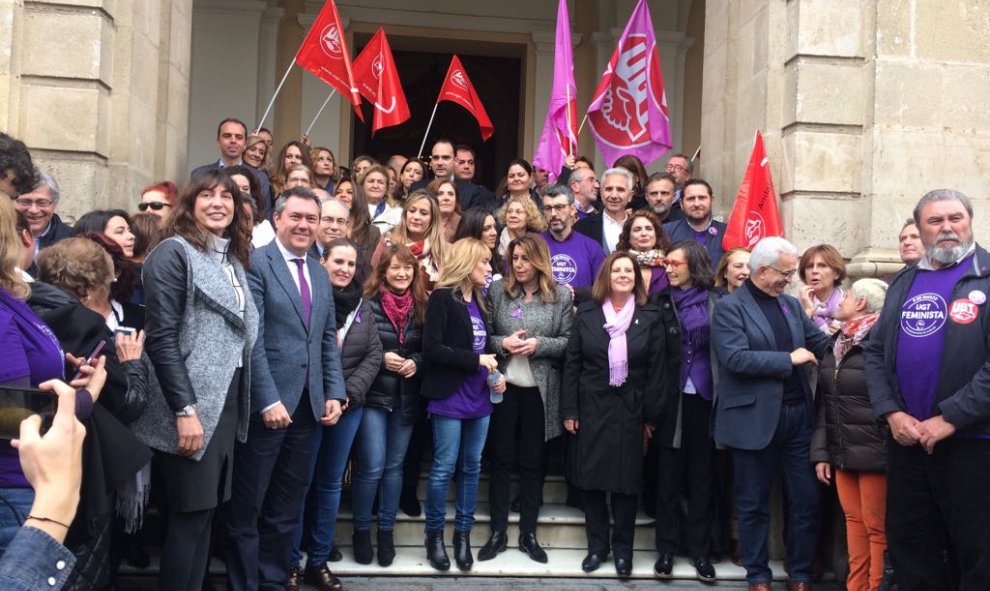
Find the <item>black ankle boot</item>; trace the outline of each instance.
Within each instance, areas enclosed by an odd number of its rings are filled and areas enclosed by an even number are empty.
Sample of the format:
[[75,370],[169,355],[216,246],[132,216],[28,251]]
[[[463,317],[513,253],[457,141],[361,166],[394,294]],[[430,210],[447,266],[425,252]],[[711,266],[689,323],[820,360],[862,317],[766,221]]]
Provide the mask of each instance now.
[[461,571],[470,571],[473,565],[473,558],[470,545],[470,532],[464,532],[454,531],[453,544],[456,564]]
[[370,530],[354,530],[352,536],[354,558],[357,563],[362,564],[371,564],[374,558],[374,553],[371,542]]
[[486,561],[495,558],[497,554],[505,551],[507,547],[507,534],[505,530],[492,530],[488,540],[479,551],[478,561]]
[[390,566],[395,557],[395,552],[393,535],[393,531],[389,531],[377,530],[377,542],[378,562],[380,566],[385,567]]
[[445,572],[450,569],[450,562],[446,550],[442,530],[435,532],[427,532],[425,542],[428,560],[431,566],[438,571]]

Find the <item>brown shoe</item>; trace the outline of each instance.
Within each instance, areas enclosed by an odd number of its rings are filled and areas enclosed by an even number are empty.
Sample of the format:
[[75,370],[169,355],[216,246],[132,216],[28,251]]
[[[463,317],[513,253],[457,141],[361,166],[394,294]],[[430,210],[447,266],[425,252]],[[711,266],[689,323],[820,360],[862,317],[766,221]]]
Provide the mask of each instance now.
[[812,591],[812,583],[808,582],[800,582],[788,581],[787,585],[789,591]]
[[303,579],[304,573],[303,569],[299,566],[294,566],[290,568],[288,579],[285,586],[287,591],[299,591]]
[[748,586],[749,591],[772,591],[772,587],[770,583],[764,582],[759,583],[753,583]]
[[339,591],[343,588],[340,580],[336,577],[325,563],[315,568],[307,567],[305,574],[305,580],[311,584],[316,585],[320,591]]

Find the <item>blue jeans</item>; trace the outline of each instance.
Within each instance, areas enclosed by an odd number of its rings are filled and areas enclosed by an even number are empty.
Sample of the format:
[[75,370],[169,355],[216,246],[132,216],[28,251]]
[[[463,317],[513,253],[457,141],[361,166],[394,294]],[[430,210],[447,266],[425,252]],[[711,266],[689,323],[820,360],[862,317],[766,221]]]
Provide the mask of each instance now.
[[[312,504],[305,513],[304,517],[307,521],[313,542],[308,550],[308,565],[319,565],[326,562],[334,545],[336,523],[340,502],[343,477],[350,451],[364,411],[363,407],[345,413],[334,426],[318,428],[315,443],[315,451],[313,455]],[[301,561],[302,528],[301,524],[297,530],[292,560],[292,565],[299,565]]]
[[413,429],[413,424],[402,425],[401,411],[370,407],[365,409],[356,440],[356,462],[352,484],[352,502],[354,529],[360,531],[370,531],[373,500],[380,486],[380,503],[377,517],[378,531],[393,531],[401,492],[404,459]]
[[461,419],[432,415],[431,419],[433,435],[433,457],[425,506],[425,529],[427,533],[443,531],[446,519],[446,508],[445,504],[447,489],[456,465],[458,472],[455,503],[456,508],[455,531],[468,533],[473,526],[480,472],[481,454],[486,440],[490,416],[473,419]]
[[735,467],[735,480],[739,530],[739,547],[741,562],[747,572],[747,580],[750,584],[771,581],[772,573],[768,565],[768,538],[770,522],[769,499],[775,471],[779,467],[782,473],[787,499],[788,524],[786,530],[786,567],[790,580],[797,582],[812,582],[811,569],[820,533],[821,489],[810,461],[810,442],[812,431],[811,415],[807,403],[782,407],[776,430],[768,446],[760,450],[746,450],[732,449]]
[[32,488],[0,488],[0,556],[2,556],[29,514],[35,495]]

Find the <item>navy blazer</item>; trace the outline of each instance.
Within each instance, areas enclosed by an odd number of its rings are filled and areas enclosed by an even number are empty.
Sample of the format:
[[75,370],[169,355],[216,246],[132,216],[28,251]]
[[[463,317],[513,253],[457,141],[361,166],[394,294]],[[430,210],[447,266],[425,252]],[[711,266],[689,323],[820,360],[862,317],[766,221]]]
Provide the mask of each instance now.
[[[703,245],[709,256],[713,269],[717,268],[724,251],[722,246],[723,238],[726,232],[727,224],[713,219],[709,228],[715,228],[715,233],[707,232]],[[672,244],[681,241],[695,239],[694,229],[690,226],[686,217],[682,217],[676,221],[670,221],[662,225],[664,232],[670,240]]]
[[344,382],[337,345],[334,304],[327,271],[313,258],[307,257],[312,303],[309,327],[304,322],[301,297],[276,240],[254,251],[247,280],[259,313],[258,336],[252,354],[251,413],[257,413],[280,400],[291,416],[295,411],[306,387],[305,378],[309,369],[309,396],[314,416],[318,421],[325,413],[325,401],[331,399],[346,400]]
[[[715,394],[714,421],[714,437],[718,444],[738,449],[761,450],[769,444],[776,429],[782,404],[784,380],[795,370],[811,409],[813,396],[812,373],[809,364],[793,367],[788,352],[776,351],[777,345],[770,325],[747,286],[743,286],[716,302],[711,327],[711,338],[718,363],[718,381]],[[794,349],[805,347],[821,360],[830,340],[807,316],[796,298],[782,294],[778,299],[790,328]]]
[[590,238],[601,246],[606,256],[611,254],[607,247],[604,237],[603,222],[603,217],[605,213],[603,211],[590,215],[576,222],[573,228],[573,230]]

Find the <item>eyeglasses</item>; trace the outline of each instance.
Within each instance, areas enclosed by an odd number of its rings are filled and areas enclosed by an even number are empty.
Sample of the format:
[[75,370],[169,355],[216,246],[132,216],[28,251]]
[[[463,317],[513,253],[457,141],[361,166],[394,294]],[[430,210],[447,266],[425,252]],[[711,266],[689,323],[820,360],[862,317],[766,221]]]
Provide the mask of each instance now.
[[788,281],[792,280],[794,276],[797,272],[797,269],[793,269],[789,271],[783,271],[772,266],[768,266],[768,267],[781,275],[784,279]]
[[548,205],[543,207],[543,212],[548,214],[555,212],[562,213],[567,210],[568,207],[570,207],[570,204],[557,204],[555,205]]
[[677,164],[666,164],[665,170],[668,172],[676,171],[677,172],[684,172],[687,170],[684,166]]
[[665,267],[670,267],[668,268],[676,269],[682,266],[687,264],[687,262],[679,260],[671,259],[663,259],[663,263]]
[[137,205],[140,212],[146,212],[149,208],[155,211],[159,211],[166,207],[171,207],[171,205],[167,203],[163,202],[143,202]]
[[20,207],[24,209],[29,209],[33,206],[39,209],[46,209],[52,207],[54,203],[54,201],[50,199],[41,199],[19,198],[14,202]]

